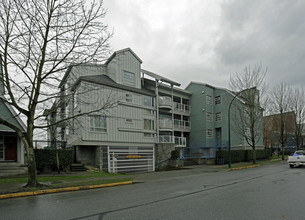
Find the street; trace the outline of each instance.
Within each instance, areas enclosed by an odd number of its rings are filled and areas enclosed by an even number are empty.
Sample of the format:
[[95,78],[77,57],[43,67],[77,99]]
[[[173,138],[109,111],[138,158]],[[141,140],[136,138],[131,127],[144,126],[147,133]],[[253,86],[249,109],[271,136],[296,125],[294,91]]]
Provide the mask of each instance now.
[[136,180],[146,182],[123,186],[91,190],[44,195],[12,199],[0,200],[0,219],[106,219],[233,219],[270,219],[305,219],[305,213],[304,207],[305,201],[305,168],[290,169],[286,163],[276,163],[255,168],[233,171],[207,172],[200,172],[200,167],[195,170],[170,171],[139,175]]

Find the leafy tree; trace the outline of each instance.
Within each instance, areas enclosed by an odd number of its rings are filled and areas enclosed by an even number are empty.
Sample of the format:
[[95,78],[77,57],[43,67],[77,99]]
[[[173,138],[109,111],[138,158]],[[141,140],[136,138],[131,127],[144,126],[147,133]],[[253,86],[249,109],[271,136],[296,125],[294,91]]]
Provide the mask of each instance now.
[[58,81],[62,78],[63,74],[71,64],[79,64],[94,61],[104,61],[110,52],[108,40],[113,35],[108,30],[107,26],[103,24],[103,19],[106,13],[103,7],[103,1],[67,0],[2,0],[0,6],[0,52],[3,58],[1,62],[3,69],[3,78],[1,80],[5,88],[5,97],[0,98],[15,108],[26,121],[27,129],[25,133],[8,121],[0,118],[0,123],[5,125],[15,130],[26,148],[28,167],[28,187],[37,186],[36,167],[34,153],[33,140],[34,130],[47,127],[42,119],[44,119],[43,110],[50,107],[50,103],[54,103],[55,99],[59,99],[60,95],[57,89]]

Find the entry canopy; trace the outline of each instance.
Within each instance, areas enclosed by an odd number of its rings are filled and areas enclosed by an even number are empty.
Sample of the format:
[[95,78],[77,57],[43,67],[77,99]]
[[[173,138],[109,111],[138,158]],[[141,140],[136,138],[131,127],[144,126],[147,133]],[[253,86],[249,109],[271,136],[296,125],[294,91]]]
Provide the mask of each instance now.
[[177,82],[171,80],[167,78],[163,77],[159,75],[143,69],[141,69],[142,73],[147,75],[159,81],[167,83],[171,85],[174,85],[179,87],[181,84]]

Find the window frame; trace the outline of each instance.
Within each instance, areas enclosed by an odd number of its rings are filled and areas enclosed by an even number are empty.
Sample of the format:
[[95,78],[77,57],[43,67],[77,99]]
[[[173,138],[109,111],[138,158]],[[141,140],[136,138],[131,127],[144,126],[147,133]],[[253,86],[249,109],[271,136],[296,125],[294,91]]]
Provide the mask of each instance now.
[[210,139],[214,138],[213,137],[213,130],[211,129],[206,129],[206,137]]
[[221,100],[222,102],[221,97],[219,94],[219,96],[215,96],[215,105],[217,105],[221,104]]
[[[107,117],[102,115],[89,115],[89,130],[90,132],[105,133],[107,132]],[[103,125],[104,123],[104,127],[102,126],[96,126],[97,124],[96,119],[98,118],[99,120],[103,119],[103,121],[99,121],[100,125]]]
[[222,113],[221,112],[217,112],[216,114],[215,112],[215,122],[223,121],[222,120]]
[[134,87],[136,83],[135,77],[135,73],[127,71],[123,71],[122,85],[123,84],[129,86],[130,86]]

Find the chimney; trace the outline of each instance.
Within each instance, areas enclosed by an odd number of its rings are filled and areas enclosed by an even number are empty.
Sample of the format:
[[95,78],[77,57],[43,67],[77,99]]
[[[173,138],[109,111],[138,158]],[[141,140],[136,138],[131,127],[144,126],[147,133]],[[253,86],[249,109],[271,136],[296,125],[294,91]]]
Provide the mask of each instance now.
[[3,75],[2,58],[1,53],[0,56],[0,96],[4,95],[5,90],[4,87],[4,80]]

